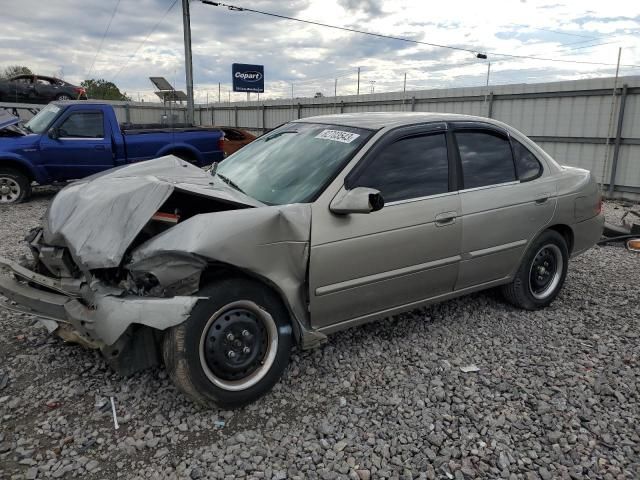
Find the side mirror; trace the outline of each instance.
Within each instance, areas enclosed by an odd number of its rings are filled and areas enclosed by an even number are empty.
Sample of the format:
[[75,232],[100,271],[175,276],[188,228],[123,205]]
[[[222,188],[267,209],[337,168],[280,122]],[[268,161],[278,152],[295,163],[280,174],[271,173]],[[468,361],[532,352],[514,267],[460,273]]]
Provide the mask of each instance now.
[[53,127],[48,130],[47,134],[49,138],[56,140],[60,138],[60,133],[58,129],[58,128]]
[[336,214],[365,213],[370,213],[382,209],[384,205],[384,200],[381,194],[378,190],[366,187],[358,187],[342,192],[330,203],[330,211]]

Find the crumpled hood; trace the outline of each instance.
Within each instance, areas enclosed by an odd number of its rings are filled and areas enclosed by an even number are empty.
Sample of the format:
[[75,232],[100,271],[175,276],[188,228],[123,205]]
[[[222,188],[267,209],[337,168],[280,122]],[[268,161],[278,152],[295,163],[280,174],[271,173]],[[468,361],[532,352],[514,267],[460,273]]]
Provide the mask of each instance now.
[[67,186],[57,194],[50,206],[46,216],[43,235],[45,244],[68,247],[76,262],[88,269],[118,267],[127,249],[146,224],[175,190],[179,190],[217,199],[232,205],[258,207],[264,204],[231,188],[218,178],[215,182],[210,174],[174,156],[170,155],[156,159],[116,168],[84,179]]
[[19,118],[11,114],[7,111],[3,109],[0,109],[0,129],[6,128],[6,127],[17,124],[20,120]]

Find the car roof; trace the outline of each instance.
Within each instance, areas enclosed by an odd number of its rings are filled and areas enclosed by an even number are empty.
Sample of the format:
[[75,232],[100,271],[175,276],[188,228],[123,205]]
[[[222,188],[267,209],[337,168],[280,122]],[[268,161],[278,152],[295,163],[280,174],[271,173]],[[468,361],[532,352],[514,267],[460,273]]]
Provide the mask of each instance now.
[[504,127],[504,124],[485,117],[458,114],[427,112],[361,112],[343,114],[325,115],[312,117],[308,117],[294,121],[297,122],[331,124],[370,129],[376,130],[387,127],[391,128],[400,126],[432,122],[461,121],[472,121],[488,123],[499,126]]

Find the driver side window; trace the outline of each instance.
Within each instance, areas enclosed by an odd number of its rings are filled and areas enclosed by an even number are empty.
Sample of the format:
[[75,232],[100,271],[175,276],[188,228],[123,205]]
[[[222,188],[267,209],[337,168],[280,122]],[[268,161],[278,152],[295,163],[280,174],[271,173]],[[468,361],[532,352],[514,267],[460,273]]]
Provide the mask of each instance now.
[[73,113],[65,120],[59,128],[60,132],[60,138],[104,138],[103,114],[100,112],[84,112],[82,113]]
[[434,195],[448,192],[448,160],[446,138],[443,132],[434,134],[413,136],[400,139],[385,147],[372,161],[367,164],[362,172],[354,181],[354,188],[359,186],[374,188],[380,191],[386,203]]

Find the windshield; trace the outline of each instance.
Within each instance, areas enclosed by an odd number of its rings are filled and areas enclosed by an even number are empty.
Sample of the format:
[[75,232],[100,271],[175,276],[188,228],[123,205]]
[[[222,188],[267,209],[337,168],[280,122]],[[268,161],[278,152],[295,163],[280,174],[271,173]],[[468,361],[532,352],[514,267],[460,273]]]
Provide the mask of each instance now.
[[288,123],[258,138],[223,161],[217,169],[217,173],[223,180],[244,193],[266,204],[284,204],[310,202],[366,141],[372,131],[353,127],[308,123]]
[[49,104],[30,120],[24,126],[30,131],[37,134],[41,134],[45,132],[62,108],[53,104]]

